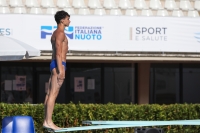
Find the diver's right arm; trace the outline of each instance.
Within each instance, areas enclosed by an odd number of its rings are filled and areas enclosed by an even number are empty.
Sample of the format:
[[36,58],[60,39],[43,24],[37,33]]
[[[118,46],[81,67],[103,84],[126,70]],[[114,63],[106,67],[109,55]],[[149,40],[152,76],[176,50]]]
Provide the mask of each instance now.
[[65,38],[65,34],[62,32],[58,33],[56,36],[55,51],[56,58],[58,70],[59,73],[58,78],[59,79],[63,80],[65,77],[64,78],[65,73],[64,75],[64,70],[62,68],[62,45]]

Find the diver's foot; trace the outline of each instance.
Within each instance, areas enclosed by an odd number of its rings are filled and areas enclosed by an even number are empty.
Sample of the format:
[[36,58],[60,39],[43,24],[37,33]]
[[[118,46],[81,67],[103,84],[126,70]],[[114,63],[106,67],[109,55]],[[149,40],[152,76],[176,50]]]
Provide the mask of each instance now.
[[52,122],[53,123],[47,124],[45,121],[43,124],[43,127],[47,129],[58,130],[63,129],[57,126]]

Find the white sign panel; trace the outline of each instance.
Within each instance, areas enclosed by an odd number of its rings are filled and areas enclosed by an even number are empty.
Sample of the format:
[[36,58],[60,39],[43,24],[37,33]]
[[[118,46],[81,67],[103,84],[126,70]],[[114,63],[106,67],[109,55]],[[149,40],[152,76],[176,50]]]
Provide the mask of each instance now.
[[75,77],[74,80],[74,91],[77,92],[84,92],[85,91],[84,84],[84,77]]
[[[200,18],[180,17],[182,18],[174,17],[143,17],[115,16],[83,16],[73,15],[70,19],[71,21],[70,26],[64,30],[69,41],[69,50],[84,51],[128,51],[151,52],[200,52]],[[0,33],[6,36],[12,37],[22,41],[40,50],[51,50],[50,38],[54,30],[56,30],[57,26],[53,15],[49,15],[11,14],[7,15],[1,14],[0,29]]]
[[87,82],[87,89],[95,89],[95,79],[88,79]]
[[5,90],[7,91],[11,91],[12,89],[12,80],[5,80]]
[[16,76],[16,90],[19,91],[25,91],[26,89],[26,76]]

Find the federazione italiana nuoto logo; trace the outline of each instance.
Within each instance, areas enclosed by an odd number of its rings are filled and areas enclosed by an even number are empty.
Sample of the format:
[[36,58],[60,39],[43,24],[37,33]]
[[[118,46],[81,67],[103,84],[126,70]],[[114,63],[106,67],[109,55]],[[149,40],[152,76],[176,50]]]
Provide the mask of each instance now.
[[[103,38],[102,31],[103,28],[100,26],[70,26],[64,29],[66,30],[64,31],[67,37],[72,40],[101,40]],[[57,27],[58,26],[41,26],[41,39],[45,39],[49,36],[51,36],[53,32]]]

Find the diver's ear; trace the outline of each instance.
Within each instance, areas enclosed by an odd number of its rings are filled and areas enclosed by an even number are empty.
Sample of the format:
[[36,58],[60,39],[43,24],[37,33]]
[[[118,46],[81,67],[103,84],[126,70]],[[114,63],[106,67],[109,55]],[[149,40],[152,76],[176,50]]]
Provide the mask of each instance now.
[[62,24],[64,20],[62,19],[60,21]]

